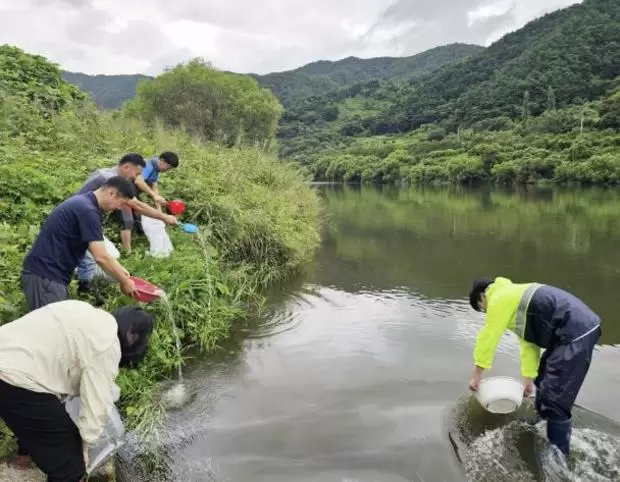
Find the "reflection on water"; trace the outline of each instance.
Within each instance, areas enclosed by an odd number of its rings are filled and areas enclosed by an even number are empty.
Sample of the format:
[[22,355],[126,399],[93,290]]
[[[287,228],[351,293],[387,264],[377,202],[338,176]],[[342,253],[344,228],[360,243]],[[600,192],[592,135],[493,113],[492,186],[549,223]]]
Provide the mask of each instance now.
[[482,275],[503,275],[521,281],[533,280],[554,284],[574,292],[594,308],[604,320],[602,343],[620,343],[620,325],[615,301],[620,277],[620,192],[613,190],[564,191],[531,188],[517,192],[454,189],[450,190],[381,188],[356,188],[337,186],[322,191],[329,207],[330,227],[326,235],[322,257],[317,270],[317,282],[350,291],[369,290],[373,291],[405,287],[423,296],[436,299],[464,299],[472,280]]
[[[275,294],[264,316],[240,326],[218,354],[194,365],[186,375],[195,399],[181,411],[170,413],[164,441],[167,474],[140,478],[134,474],[125,480],[200,481],[430,481],[490,480],[537,480],[534,448],[546,439],[539,429],[517,419],[490,419],[469,396],[467,386],[472,366],[471,351],[483,318],[470,309],[465,298],[472,279],[481,275],[504,275],[519,281],[549,282],[573,291],[591,305],[604,319],[602,344],[620,344],[620,326],[616,326],[615,289],[620,256],[616,248],[620,235],[620,204],[614,191],[563,192],[531,190],[519,192],[408,190],[334,187],[322,189],[329,217],[324,244],[310,277]],[[608,474],[602,480],[618,480],[619,458],[610,448],[618,434],[589,412],[578,411],[577,450],[583,460],[572,467],[575,475],[586,481],[590,473]],[[598,350],[579,402],[611,417],[620,417],[616,402],[620,395],[619,352],[614,346]],[[492,375],[518,375],[518,344],[514,335],[501,338]]]

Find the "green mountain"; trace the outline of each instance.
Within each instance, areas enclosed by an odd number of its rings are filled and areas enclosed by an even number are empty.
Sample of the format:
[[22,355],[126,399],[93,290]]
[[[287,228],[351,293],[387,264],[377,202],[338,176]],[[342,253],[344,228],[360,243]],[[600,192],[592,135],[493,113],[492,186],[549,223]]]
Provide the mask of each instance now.
[[448,64],[414,82],[398,82],[393,79],[361,83],[300,100],[289,106],[280,126],[281,154],[304,161],[310,155],[326,148],[339,148],[350,144],[350,138],[409,132],[428,124],[437,124],[448,132],[456,132],[459,127],[500,127],[514,120],[540,115],[550,108],[565,108],[601,98],[613,85],[614,79],[620,75],[620,3],[616,0],[585,0],[584,3],[550,13],[505,36],[487,48],[461,62]]
[[514,118],[523,114],[524,99],[530,114],[537,115],[545,111],[550,87],[554,92],[556,104],[561,107],[573,104],[581,99],[593,100],[602,94],[616,76],[620,75],[620,3],[616,0],[585,0],[584,3],[554,12],[527,24],[524,28],[507,35],[484,51],[461,64],[446,67],[414,89],[403,101],[403,108],[393,109],[389,115],[398,115],[401,128],[410,129],[426,123],[448,119],[471,122],[504,115]]
[[91,94],[94,101],[102,108],[119,108],[124,101],[133,99],[136,93],[136,86],[140,80],[151,78],[147,76],[138,74],[132,75],[90,75],[63,71],[62,76],[68,82]]
[[[351,57],[336,61],[320,61],[311,63],[294,70],[264,75],[251,74],[263,87],[271,89],[285,107],[300,99],[333,89],[365,81],[389,79],[416,79],[442,66],[462,60],[481,51],[484,47],[462,44],[453,44],[436,48],[410,57],[386,57],[366,59]],[[97,104],[104,108],[117,108],[126,100],[132,99],[135,95],[137,83],[141,80],[151,78],[143,75],[90,75],[65,71],[62,76],[69,82],[90,93]]]
[[445,66],[415,82],[373,81],[339,89],[299,101],[290,106],[280,123],[280,156],[302,163],[315,180],[367,182],[466,183],[489,181],[507,184],[545,182],[620,185],[620,3],[616,0],[585,0],[582,4],[548,14],[505,36],[485,50],[462,62]]
[[397,80],[405,80],[416,79],[445,65],[449,65],[485,50],[480,46],[464,44],[452,44],[434,48],[419,54],[407,57],[384,57],[365,59],[350,57],[336,61],[319,61],[311,63],[294,70],[264,75],[254,75],[261,85],[271,89],[286,107],[301,99],[327,91],[367,81],[388,79]]

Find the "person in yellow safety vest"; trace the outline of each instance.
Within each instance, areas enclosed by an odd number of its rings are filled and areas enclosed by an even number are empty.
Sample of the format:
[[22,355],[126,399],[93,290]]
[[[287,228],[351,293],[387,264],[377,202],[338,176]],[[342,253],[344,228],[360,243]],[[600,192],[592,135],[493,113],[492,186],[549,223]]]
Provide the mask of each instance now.
[[[515,283],[503,276],[493,279],[481,279],[474,281],[469,296],[470,304],[474,310],[485,313],[485,324],[478,334],[473,355],[475,366],[470,384],[471,390],[477,390],[484,370],[491,368],[496,348],[503,333],[507,328],[517,334],[520,340],[521,373],[524,379],[524,396],[530,396],[536,385],[535,405],[538,416],[547,422],[547,439],[568,458],[572,426],[572,408],[589,368],[594,348],[601,335],[600,318],[582,301],[570,293],[559,288],[539,283]],[[546,350],[540,358],[540,348]]]

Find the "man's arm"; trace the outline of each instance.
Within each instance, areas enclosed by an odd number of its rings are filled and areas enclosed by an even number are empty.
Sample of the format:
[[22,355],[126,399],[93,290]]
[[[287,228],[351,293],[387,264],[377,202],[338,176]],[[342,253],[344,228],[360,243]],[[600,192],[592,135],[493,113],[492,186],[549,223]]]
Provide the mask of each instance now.
[[500,319],[495,318],[491,318],[487,315],[486,323],[479,333],[477,337],[473,355],[476,366],[485,369],[490,369],[492,366],[497,346],[506,328],[507,324]]
[[114,405],[113,394],[113,388],[119,369],[118,349],[114,350],[112,347],[104,352],[98,354],[87,362],[89,364],[83,369],[80,384],[80,390],[81,406],[79,418],[79,430],[85,446],[95,443],[98,440],[109,417],[110,411]]
[[536,345],[521,339],[520,340],[521,373],[523,377],[533,379],[537,378],[540,359],[540,348]]
[[161,212],[163,208],[163,206],[166,202],[166,199],[162,196],[160,195],[158,187],[158,182],[154,182],[151,187],[153,191],[158,197],[154,199],[156,204],[157,210]]
[[166,214],[134,198],[127,202],[127,205],[133,210],[140,214],[156,219],[160,220],[169,225],[178,225],[178,219],[174,216]]
[[106,250],[104,241],[91,241],[88,248],[94,259],[99,266],[117,280],[121,284],[121,288],[124,293],[129,294],[133,293],[135,290],[135,286],[131,279],[128,271],[112,256]]
[[143,192],[147,193],[155,202],[159,204],[165,202],[165,199],[159,194],[156,183],[153,184],[153,187],[150,187],[146,182],[142,174],[141,174],[136,177],[135,183],[138,188]]
[[485,324],[478,334],[473,355],[475,366],[470,385],[471,388],[476,389],[482,376],[483,371],[492,368],[492,366],[497,346],[504,332],[507,328],[511,316],[510,310],[498,305],[494,303],[488,307]]

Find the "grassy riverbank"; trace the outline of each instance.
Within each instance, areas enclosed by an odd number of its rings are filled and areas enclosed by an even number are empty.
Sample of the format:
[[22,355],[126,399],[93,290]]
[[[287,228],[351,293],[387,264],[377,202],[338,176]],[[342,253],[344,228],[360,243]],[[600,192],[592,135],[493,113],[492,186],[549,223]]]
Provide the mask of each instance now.
[[[51,115],[25,95],[3,95],[0,108],[0,242],[0,320],[5,323],[25,313],[25,301],[19,287],[19,277],[24,255],[31,245],[40,224],[51,210],[75,191],[93,169],[115,164],[123,153],[134,151],[149,156],[168,149],[179,153],[182,165],[175,172],[162,176],[161,189],[164,196],[184,199],[189,206],[183,220],[200,224],[201,236],[190,236],[179,230],[169,229],[175,250],[170,259],[161,260],[145,257],[146,241],[138,238],[132,254],[122,256],[121,261],[130,271],[159,285],[168,292],[176,322],[180,328],[184,350],[199,348],[207,352],[228,336],[231,325],[260,306],[262,288],[299,271],[311,257],[319,241],[318,227],[319,199],[293,168],[282,164],[262,150],[236,147],[228,148],[198,141],[184,131],[167,129],[156,123],[147,124],[122,113],[101,113],[89,101],[76,100]],[[170,323],[161,304],[155,303],[146,308],[157,316],[158,326],[151,343],[148,357],[142,369],[118,377],[122,392],[121,407],[127,427],[153,439],[164,410],[159,398],[158,382],[168,378],[183,361],[175,352]],[[107,309],[131,302],[114,285],[104,289]],[[118,244],[118,226],[110,220],[106,228],[111,239]],[[12,447],[10,436],[0,438],[0,452],[7,453]]]

